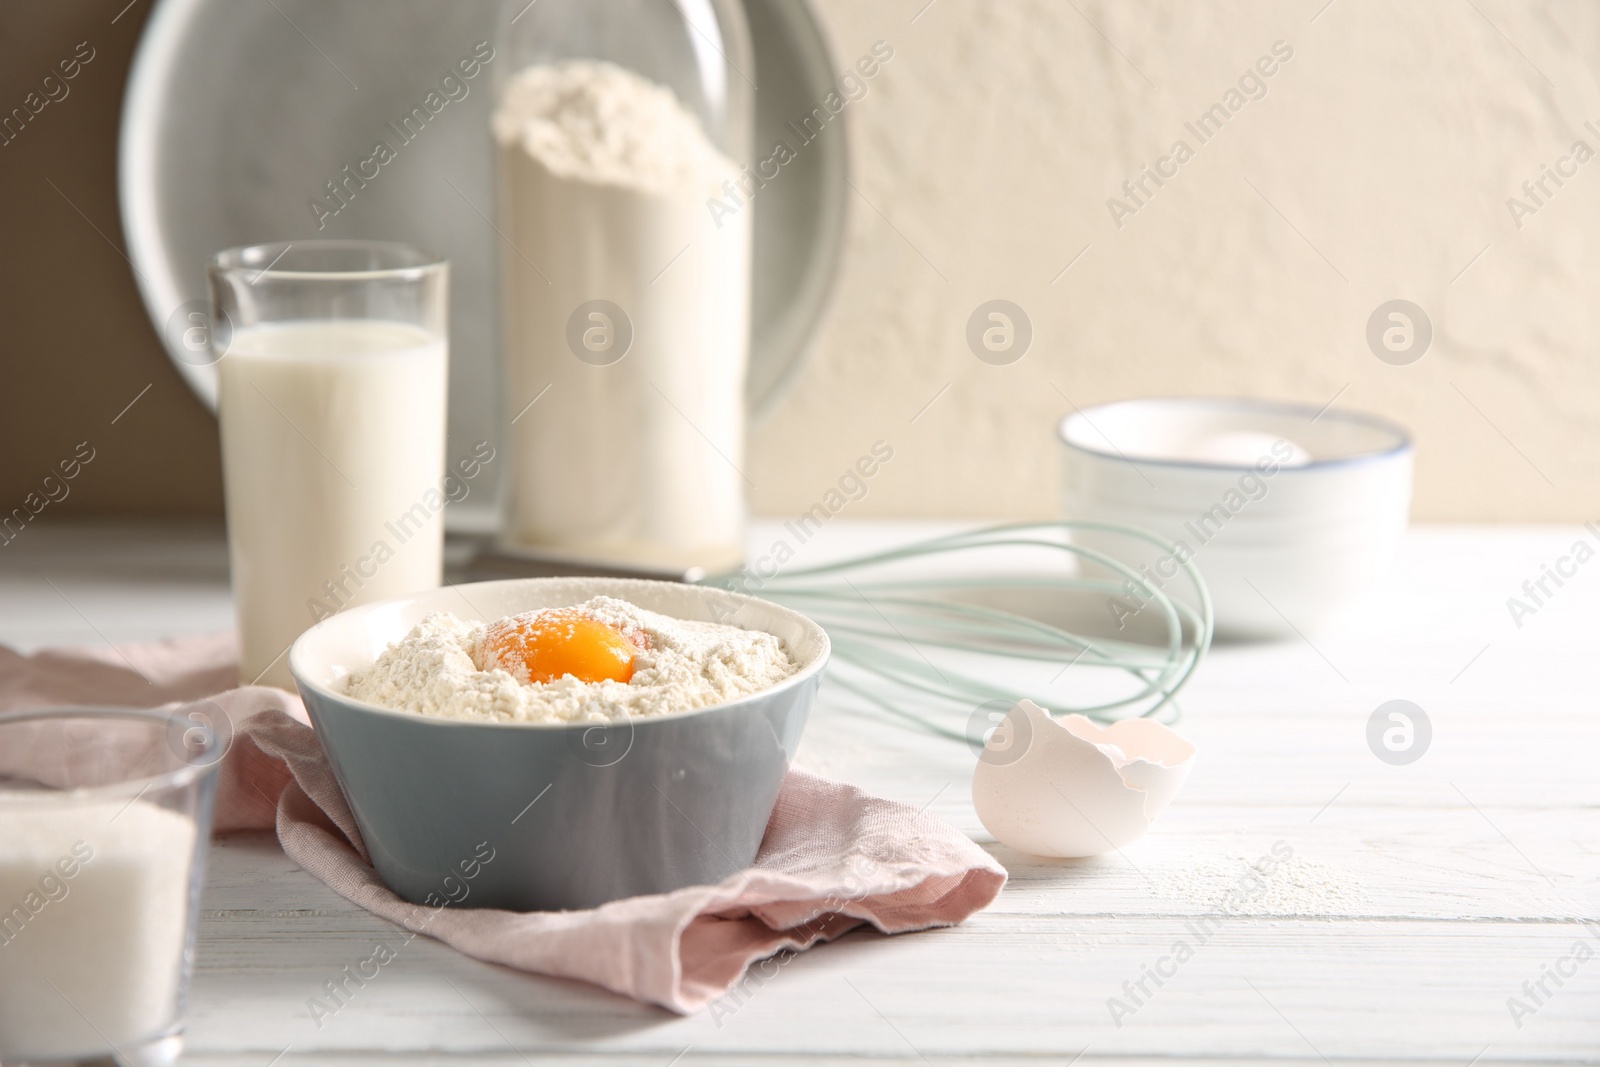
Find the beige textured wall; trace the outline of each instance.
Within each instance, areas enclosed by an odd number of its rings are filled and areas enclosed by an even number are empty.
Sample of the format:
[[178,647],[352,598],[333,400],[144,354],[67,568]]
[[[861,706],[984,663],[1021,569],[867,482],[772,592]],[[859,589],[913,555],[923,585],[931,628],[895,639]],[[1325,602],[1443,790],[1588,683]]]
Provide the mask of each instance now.
[[[0,15],[0,115],[20,106],[85,43],[94,56],[66,85],[67,95],[43,107],[33,121],[0,147],[0,515],[10,515],[21,505],[47,520],[69,515],[204,515],[221,513],[221,473],[216,423],[175,372],[145,314],[124,248],[116,191],[117,134],[123,85],[150,3],[108,5],[89,0],[53,0],[49,3],[7,3]],[[70,483],[46,482],[82,445],[95,457]]]
[[[1568,520],[1600,517],[1600,365],[1593,295],[1600,280],[1600,159],[1588,163],[1517,228],[1505,202],[1580,139],[1600,151],[1600,88],[1600,7],[1588,0],[1307,0],[1214,4],[1169,0],[821,0],[843,67],[884,39],[896,53],[849,111],[856,162],[848,254],[831,319],[789,401],[753,435],[748,463],[758,513],[795,514],[815,504],[878,439],[896,450],[847,515],[1050,516],[1057,506],[1055,422],[1070,406],[1153,393],[1237,393],[1339,403],[1390,413],[1419,434],[1417,518]],[[149,8],[67,0],[19,6],[0,23],[0,91],[10,107],[82,39],[99,50],[64,100],[0,158],[0,494],[12,507],[84,439],[99,457],[52,513],[220,512],[215,424],[170,368],[140,307],[121,243],[114,184],[115,125],[128,58]],[[1367,350],[1364,324],[1378,303],[1402,296],[1426,308],[1437,336],[1420,363],[1390,367]],[[1031,350],[1010,367],[981,364],[965,346],[965,322],[978,303],[1000,297],[1023,306],[1035,327]],[[1184,129],[1280,39],[1295,53],[1207,145]],[[1105,201],[1181,136],[1196,156],[1119,230]]]
[[[1593,297],[1600,279],[1600,158],[1586,163],[1518,226],[1506,202],[1580,141],[1600,152],[1600,8],[1588,3],[1351,0],[1209,4],[1147,0],[935,0],[822,0],[842,63],[887,40],[896,55],[851,111],[855,168],[848,256],[832,317],[794,394],[751,441],[757,511],[790,514],[813,503],[876,438],[890,441],[896,453],[850,514],[1049,516],[1056,508],[1055,422],[1072,406],[1148,394],[1243,394],[1347,405],[1392,415],[1418,434],[1417,519],[1577,520],[1600,516],[1600,322]],[[1028,313],[1036,335],[1026,357],[1009,367],[980,363],[963,339],[969,313],[989,298],[1011,299]],[[1434,324],[1432,348],[1409,367],[1380,362],[1364,339],[1369,314],[1393,297],[1417,302]],[[1279,40],[1294,54],[1207,144],[1183,128],[1214,103]],[[1182,137],[1196,154],[1119,229],[1105,201]]]

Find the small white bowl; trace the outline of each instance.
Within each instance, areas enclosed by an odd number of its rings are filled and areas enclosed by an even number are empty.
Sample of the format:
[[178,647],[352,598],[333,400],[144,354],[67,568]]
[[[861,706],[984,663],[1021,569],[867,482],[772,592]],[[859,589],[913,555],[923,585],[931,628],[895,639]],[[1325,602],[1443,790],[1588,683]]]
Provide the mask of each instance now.
[[[1062,420],[1059,431],[1066,448],[1064,508],[1067,519],[1136,525],[1163,537],[1193,558],[1212,595],[1218,635],[1233,638],[1281,637],[1323,630],[1381,576],[1396,552],[1408,519],[1414,449],[1408,432],[1387,420],[1356,412],[1250,399],[1196,397],[1129,400],[1078,411]],[[1176,564],[1165,553],[1129,554],[1129,539],[1085,533],[1074,539],[1147,569],[1151,582],[1181,593]],[[1138,596],[1125,596],[1111,614],[1120,620],[1143,603]]]

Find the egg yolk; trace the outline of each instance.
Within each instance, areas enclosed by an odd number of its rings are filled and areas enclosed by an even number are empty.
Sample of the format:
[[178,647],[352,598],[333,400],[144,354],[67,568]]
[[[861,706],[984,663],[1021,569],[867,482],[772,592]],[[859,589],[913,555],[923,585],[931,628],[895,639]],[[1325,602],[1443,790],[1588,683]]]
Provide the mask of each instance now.
[[550,682],[569,674],[585,683],[609,680],[626,683],[632,678],[634,646],[618,629],[575,610],[551,609],[522,614],[499,621],[486,628],[481,648],[484,669],[498,667],[527,682]]

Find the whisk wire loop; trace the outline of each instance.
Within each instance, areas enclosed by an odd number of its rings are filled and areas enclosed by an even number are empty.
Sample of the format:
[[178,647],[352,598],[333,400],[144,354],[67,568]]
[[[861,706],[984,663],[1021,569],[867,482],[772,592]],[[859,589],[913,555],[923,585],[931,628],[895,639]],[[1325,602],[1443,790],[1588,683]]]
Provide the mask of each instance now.
[[[747,573],[707,580],[707,584],[750,593],[793,607],[815,619],[831,635],[836,665],[827,680],[893,718],[936,735],[979,743],[951,720],[952,710],[968,713],[987,702],[1032,699],[1054,715],[1081,713],[1104,722],[1139,716],[1176,719],[1176,698],[1208,651],[1214,630],[1210,595],[1191,557],[1150,531],[1114,523],[1061,521],[997,525],[945,535],[893,548],[758,578]],[[1151,614],[1163,631],[1158,643],[1076,632],[1006,602],[1020,599],[1057,608],[1084,596],[1101,598],[1127,615]],[[1094,545],[1127,539],[1158,550],[1177,567],[1169,578],[1159,565],[1157,575]],[[1071,669],[1079,679],[1097,678],[1071,698],[1060,696],[1054,683]],[[1060,663],[1050,683],[1026,682],[1021,676]],[[1129,689],[1119,695],[1106,692],[1104,677],[1121,675]],[[1164,588],[1181,574],[1189,596],[1179,599]],[[1017,560],[1041,553],[1055,566],[1018,566]],[[896,577],[890,571],[915,563],[932,573]]]

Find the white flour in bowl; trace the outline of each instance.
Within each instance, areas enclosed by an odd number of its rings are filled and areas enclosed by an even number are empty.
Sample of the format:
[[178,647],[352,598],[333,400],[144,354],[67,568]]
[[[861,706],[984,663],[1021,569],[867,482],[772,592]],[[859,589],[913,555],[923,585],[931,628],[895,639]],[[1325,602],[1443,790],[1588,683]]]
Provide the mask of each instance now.
[[706,205],[741,174],[672,91],[614,64],[589,59],[523,68],[505,85],[491,124],[498,145],[503,347],[511,451],[507,535],[515,542],[632,563],[719,569],[742,562],[744,397],[751,277],[749,207],[715,221]]
[[588,722],[657,715],[727,702],[774,686],[800,669],[776,635],[706,622],[680,620],[646,610],[616,598],[597,596],[573,608],[638,640],[631,681],[583,682],[569,674],[549,683],[523,683],[503,669],[480,669],[485,624],[465,622],[448,613],[429,613],[405,637],[385,650],[371,667],[351,674],[346,691],[353,699],[432,717],[537,723]]

